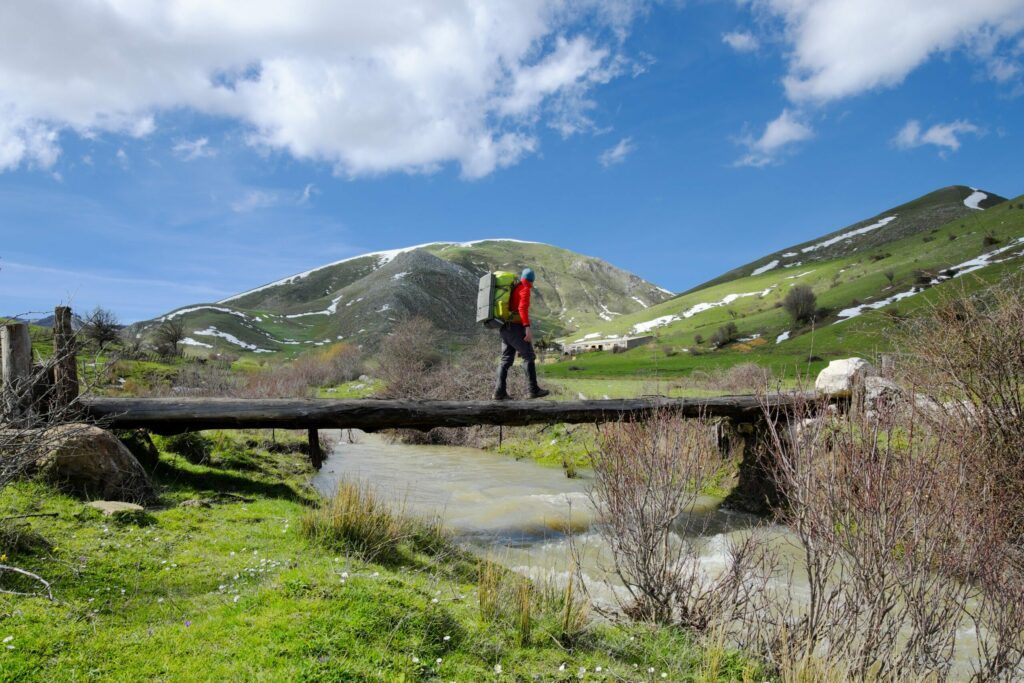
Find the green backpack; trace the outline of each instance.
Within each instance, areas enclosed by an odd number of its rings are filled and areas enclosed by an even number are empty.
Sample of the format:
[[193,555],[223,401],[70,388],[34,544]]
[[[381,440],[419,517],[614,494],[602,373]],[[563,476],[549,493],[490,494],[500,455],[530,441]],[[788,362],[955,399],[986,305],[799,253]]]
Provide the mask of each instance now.
[[514,273],[502,271],[492,272],[481,277],[479,284],[477,304],[477,322],[491,328],[500,328],[505,324],[519,318],[518,313],[511,311],[510,300],[513,289],[519,282],[519,277]]

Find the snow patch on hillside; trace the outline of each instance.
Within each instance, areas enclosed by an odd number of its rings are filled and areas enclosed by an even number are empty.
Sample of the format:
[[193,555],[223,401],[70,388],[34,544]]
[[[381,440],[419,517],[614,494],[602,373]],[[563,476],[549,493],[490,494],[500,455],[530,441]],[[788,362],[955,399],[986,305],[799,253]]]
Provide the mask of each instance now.
[[193,339],[190,337],[186,337],[179,342],[184,345],[208,348],[214,348],[211,344],[204,343]]
[[772,285],[764,290],[755,292],[732,294],[726,295],[721,301],[700,303],[696,304],[679,315],[667,315],[648,321],[635,324],[632,328],[632,332],[636,334],[647,332],[658,327],[670,324],[680,320],[690,318],[700,313],[719,307],[728,305],[741,298],[753,296],[766,297],[777,285]]
[[650,306],[638,297],[634,296],[630,298],[635,301],[645,309],[650,308],[648,307]]
[[395,249],[371,252],[349,257],[336,261],[293,275],[278,280],[221,300],[217,302],[223,304],[262,291],[278,286],[294,283],[324,269],[365,258],[376,258],[377,260],[373,268],[375,270],[392,261],[401,254],[433,246],[449,246],[468,247],[487,242],[507,242],[525,244],[537,244],[545,246],[550,246],[539,242],[531,242],[523,240],[503,238],[478,240],[466,242],[432,242]]
[[248,350],[254,351],[258,353],[271,353],[274,351],[260,348],[257,345],[248,343],[241,340],[229,333],[218,330],[215,326],[211,326],[203,330],[198,330],[193,333],[199,336],[207,336],[221,338],[232,344]]
[[[948,274],[941,274],[930,281],[930,285],[936,285],[951,279],[963,276],[993,264],[1015,257],[1024,255],[1024,251],[1012,254],[1005,259],[999,259],[995,258],[1024,244],[1024,237],[1021,237],[1005,246],[961,263],[947,270]],[[881,308],[924,291],[924,287],[915,287],[909,290],[895,294],[885,299],[861,306],[844,309],[838,313],[839,319],[835,324],[854,318],[869,310]]]
[[759,275],[769,271],[775,268],[779,265],[779,261],[780,260],[776,259],[752,271],[751,276]]
[[336,313],[338,305],[343,296],[339,296],[334,298],[329,306],[325,309],[321,311],[317,311],[285,315],[284,317],[288,319],[294,319],[311,316],[331,315]]
[[795,279],[803,277],[812,273],[816,271],[812,270],[811,270],[796,275],[788,276],[784,279]]
[[777,336],[775,343],[778,344],[784,342],[790,338],[791,331],[787,330]]
[[988,198],[987,194],[978,190],[978,189],[972,187],[972,194],[965,198],[963,203],[968,208],[976,210],[984,210],[980,206],[980,202]]
[[203,310],[210,310],[230,314],[248,321],[250,316],[238,311],[232,309],[210,305],[199,305],[176,310],[161,317],[157,320],[163,322],[193,312]]
[[829,239],[801,249],[802,253],[806,253],[827,247],[852,238],[875,230],[889,224],[898,217],[894,215],[882,219],[875,223],[846,232]]

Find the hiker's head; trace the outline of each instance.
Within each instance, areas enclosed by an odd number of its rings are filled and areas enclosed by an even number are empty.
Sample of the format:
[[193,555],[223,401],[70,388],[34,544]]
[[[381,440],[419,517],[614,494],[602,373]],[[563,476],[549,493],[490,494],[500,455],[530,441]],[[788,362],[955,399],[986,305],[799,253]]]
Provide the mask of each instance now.
[[522,272],[520,279],[532,283],[535,281],[535,274],[532,269],[527,267]]

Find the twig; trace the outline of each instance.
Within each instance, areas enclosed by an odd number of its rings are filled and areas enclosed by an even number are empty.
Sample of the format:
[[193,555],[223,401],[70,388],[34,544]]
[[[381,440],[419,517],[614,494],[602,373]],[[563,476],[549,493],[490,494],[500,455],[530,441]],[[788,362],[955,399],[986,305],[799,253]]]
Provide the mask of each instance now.
[[4,522],[12,520],[19,519],[41,517],[50,517],[54,518],[59,516],[59,513],[53,512],[51,513],[38,513],[17,515],[0,518],[0,522]]
[[[19,574],[30,578],[42,584],[45,589],[45,594],[51,602],[54,599],[52,593],[50,583],[38,575],[16,567],[0,564],[0,572],[6,571]],[[39,593],[29,593],[0,589],[0,593],[28,597],[34,597],[40,595]]]

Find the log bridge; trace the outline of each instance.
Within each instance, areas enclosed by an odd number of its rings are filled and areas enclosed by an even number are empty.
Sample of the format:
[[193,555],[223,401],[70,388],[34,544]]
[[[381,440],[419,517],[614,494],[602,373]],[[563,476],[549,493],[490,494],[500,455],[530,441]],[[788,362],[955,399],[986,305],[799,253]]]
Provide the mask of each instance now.
[[[358,399],[117,398],[79,396],[69,309],[62,307],[57,310],[55,336],[56,373],[51,379],[58,403],[72,405],[88,419],[111,429],[144,428],[160,435],[214,429],[273,428],[308,430],[310,462],[319,470],[324,459],[318,429],[357,429],[369,432],[394,429],[429,430],[436,427],[505,426],[564,423],[589,424],[642,420],[662,410],[687,418],[711,418],[723,425],[719,435],[724,450],[735,455],[742,448],[739,482],[731,500],[736,507],[762,512],[773,507],[775,496],[762,458],[767,415],[777,419],[791,414],[801,405],[804,412],[820,405],[812,396],[801,394],[771,394],[760,398],[748,395],[707,398],[669,398],[656,396],[628,399],[553,401],[453,401]],[[18,409],[10,403],[31,401],[32,392],[19,385],[28,378],[31,362],[27,328],[19,323],[2,326],[5,400],[8,414],[16,415],[33,409],[30,405]]]

